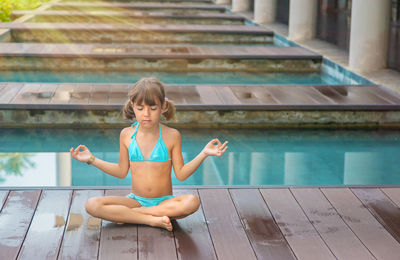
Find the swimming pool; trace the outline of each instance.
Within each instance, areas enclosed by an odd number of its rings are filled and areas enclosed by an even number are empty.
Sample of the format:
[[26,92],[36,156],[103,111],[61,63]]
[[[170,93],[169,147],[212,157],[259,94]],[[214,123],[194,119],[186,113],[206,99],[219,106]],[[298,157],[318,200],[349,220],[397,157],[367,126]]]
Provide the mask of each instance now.
[[353,84],[345,79],[338,80],[326,73],[268,73],[246,72],[213,72],[207,73],[203,72],[183,73],[161,72],[114,72],[110,71],[98,72],[91,72],[87,71],[83,72],[75,71],[66,72],[58,71],[0,71],[0,82],[31,82],[66,83],[134,83],[141,78],[153,76],[158,78],[163,82],[167,84],[300,84],[321,85],[326,84],[330,85],[349,84]]
[[[400,157],[400,131],[344,130],[285,130],[281,129],[269,130],[234,130],[230,129],[210,130],[194,130],[182,129],[181,133],[183,137],[183,155],[186,162],[195,157],[209,139],[216,137],[230,142],[228,152],[221,158],[209,157],[193,175],[184,182],[180,182],[173,175],[173,185],[357,185],[400,184],[400,169],[397,162]],[[121,180],[105,174],[96,168],[70,159],[68,151],[70,147],[85,144],[91,149],[95,156],[108,161],[117,162],[119,149],[119,129],[0,129],[0,186],[107,186],[130,185],[130,177]]]

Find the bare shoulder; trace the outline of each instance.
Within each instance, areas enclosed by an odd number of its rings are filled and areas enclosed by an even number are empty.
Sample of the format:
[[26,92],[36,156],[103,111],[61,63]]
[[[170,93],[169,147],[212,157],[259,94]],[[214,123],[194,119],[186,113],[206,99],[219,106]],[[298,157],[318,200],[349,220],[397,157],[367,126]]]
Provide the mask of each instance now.
[[178,140],[180,140],[181,137],[180,132],[176,129],[169,127],[165,125],[162,125],[162,135],[167,139],[173,140],[174,142]]
[[129,136],[129,135],[132,131],[132,127],[126,127],[122,129],[120,135],[121,139],[122,138]]

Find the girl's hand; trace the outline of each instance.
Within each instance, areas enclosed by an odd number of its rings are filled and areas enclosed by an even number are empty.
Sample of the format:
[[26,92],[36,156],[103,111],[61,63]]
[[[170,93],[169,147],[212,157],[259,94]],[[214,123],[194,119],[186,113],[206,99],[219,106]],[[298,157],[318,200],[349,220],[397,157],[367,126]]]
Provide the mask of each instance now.
[[222,156],[227,149],[228,148],[227,143],[228,145],[228,141],[226,141],[222,144],[217,138],[212,140],[204,147],[204,148],[202,152],[208,156],[218,156],[218,157]]
[[[92,154],[88,148],[84,145],[79,145],[74,151],[72,147],[70,150],[70,153],[73,158],[81,162],[88,162]],[[80,151],[81,148],[84,151]]]

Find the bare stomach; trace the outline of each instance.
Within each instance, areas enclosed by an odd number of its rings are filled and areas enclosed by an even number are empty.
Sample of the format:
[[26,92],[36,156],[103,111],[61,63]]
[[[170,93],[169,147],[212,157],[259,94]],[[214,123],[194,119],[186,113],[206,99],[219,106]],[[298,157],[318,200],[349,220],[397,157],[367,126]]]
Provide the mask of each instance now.
[[168,195],[172,195],[171,168],[171,161],[163,162],[152,162],[146,161],[138,162],[134,162],[130,161],[130,168],[132,176],[132,191],[134,194],[142,197],[151,198],[159,197]]

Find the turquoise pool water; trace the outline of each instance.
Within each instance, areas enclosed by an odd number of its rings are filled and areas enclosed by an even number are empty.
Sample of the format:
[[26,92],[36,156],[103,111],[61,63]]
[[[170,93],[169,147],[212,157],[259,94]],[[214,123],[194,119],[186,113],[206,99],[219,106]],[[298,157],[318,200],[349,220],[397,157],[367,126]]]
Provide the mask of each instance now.
[[[347,185],[400,184],[400,168],[398,162],[400,155],[400,131],[321,130],[190,130],[180,130],[183,137],[183,155],[186,162],[195,157],[209,140],[216,137],[230,142],[228,152],[221,158],[209,157],[192,176],[182,183],[173,176],[173,185]],[[101,186],[130,185],[130,177],[121,180],[103,173],[95,167],[80,163],[69,157],[68,148],[85,143],[96,156],[106,161],[117,162],[119,149],[119,129],[74,130],[70,129],[0,129],[0,186],[56,186],[60,185],[83,186]]]
[[333,77],[326,73],[245,73],[226,72],[198,73],[142,72],[135,73],[123,72],[67,72],[45,71],[0,71],[0,82],[38,82],[61,83],[133,83],[142,77],[146,77],[153,76],[157,77],[166,84],[312,84],[316,85],[325,84],[333,85],[342,84],[351,84],[351,82],[341,81],[337,80]]

